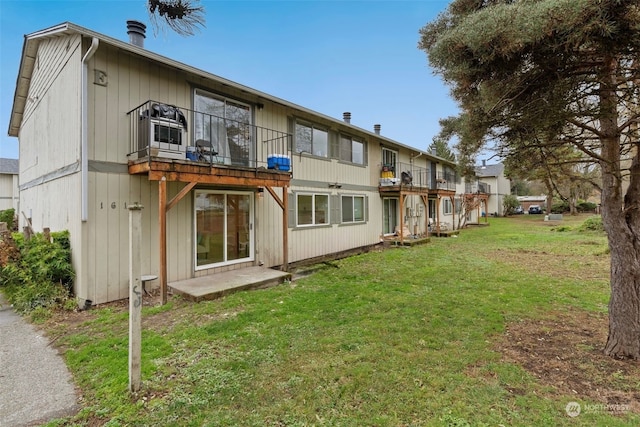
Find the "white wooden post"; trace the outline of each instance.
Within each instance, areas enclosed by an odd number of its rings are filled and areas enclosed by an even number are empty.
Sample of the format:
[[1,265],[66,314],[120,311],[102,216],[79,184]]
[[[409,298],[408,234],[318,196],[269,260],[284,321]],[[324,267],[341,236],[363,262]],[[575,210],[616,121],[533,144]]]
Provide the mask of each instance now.
[[129,269],[129,280],[130,284],[129,301],[129,391],[134,392],[139,391],[141,386],[141,322],[142,300],[141,263],[141,257],[140,252],[142,227],[141,229],[142,206],[135,203],[129,207],[129,252],[130,256]]

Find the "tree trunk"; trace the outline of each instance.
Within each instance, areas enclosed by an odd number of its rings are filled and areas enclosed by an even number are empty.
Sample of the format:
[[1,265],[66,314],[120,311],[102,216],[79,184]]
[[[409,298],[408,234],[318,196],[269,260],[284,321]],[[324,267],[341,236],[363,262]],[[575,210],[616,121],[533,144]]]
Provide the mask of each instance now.
[[573,182],[570,182],[570,190],[569,201],[570,215],[577,215],[577,195],[575,182],[571,181]]
[[620,158],[620,136],[617,125],[618,115],[615,87],[615,79],[616,63],[614,58],[608,58],[608,71],[602,73],[600,92],[602,162],[602,215],[604,227],[607,233],[611,256],[611,270],[610,274],[611,296],[609,304],[609,334],[604,351],[607,355],[618,358],[640,359],[640,179],[640,164],[636,150],[630,168],[630,184],[623,201],[622,196],[622,178]]
[[546,201],[545,204],[546,204],[545,211],[546,215],[550,214],[552,209],[553,201],[553,184],[551,180],[547,178],[545,180],[545,185],[547,189]]
[[[605,200],[605,192],[603,188],[603,222],[608,233],[611,258],[611,295],[609,305],[609,333],[606,345],[604,350],[607,355],[618,358],[625,358],[640,359],[640,227],[638,227],[638,188],[631,189],[638,186],[640,170],[640,164],[636,155],[632,172],[635,170],[635,185],[631,185],[625,198],[624,209],[616,209],[614,203],[615,197],[607,195]],[[631,198],[636,199],[630,206]]]

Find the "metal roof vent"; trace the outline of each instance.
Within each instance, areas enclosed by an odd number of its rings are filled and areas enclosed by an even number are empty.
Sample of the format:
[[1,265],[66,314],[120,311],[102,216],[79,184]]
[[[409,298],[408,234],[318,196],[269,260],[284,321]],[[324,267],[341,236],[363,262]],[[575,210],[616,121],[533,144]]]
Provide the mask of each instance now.
[[379,135],[380,135],[381,127],[381,125],[379,124],[374,124],[374,132]]
[[127,20],[127,33],[129,36],[129,42],[134,45],[139,47],[144,48],[144,42],[146,29],[146,25],[138,21],[132,20]]
[[351,119],[351,113],[349,112],[344,112],[343,115],[344,122],[349,123],[350,123]]

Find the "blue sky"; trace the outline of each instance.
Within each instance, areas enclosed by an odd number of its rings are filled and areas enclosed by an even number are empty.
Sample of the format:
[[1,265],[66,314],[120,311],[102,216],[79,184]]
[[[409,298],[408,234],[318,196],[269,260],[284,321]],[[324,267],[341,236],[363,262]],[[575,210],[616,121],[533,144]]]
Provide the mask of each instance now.
[[18,140],[7,135],[24,35],[68,21],[127,42],[126,20],[135,19],[147,24],[146,49],[338,119],[347,111],[352,113],[352,125],[371,130],[375,124],[381,124],[381,135],[425,151],[439,129],[438,120],[458,112],[446,86],[429,68],[425,53],[417,48],[419,29],[432,20],[447,7],[449,0],[393,1],[345,1],[323,0],[289,1],[200,1],[205,8],[206,26],[191,37],[180,36],[167,29],[154,35],[145,6],[147,0],[87,0],[66,1],[0,0],[0,157],[18,158]]

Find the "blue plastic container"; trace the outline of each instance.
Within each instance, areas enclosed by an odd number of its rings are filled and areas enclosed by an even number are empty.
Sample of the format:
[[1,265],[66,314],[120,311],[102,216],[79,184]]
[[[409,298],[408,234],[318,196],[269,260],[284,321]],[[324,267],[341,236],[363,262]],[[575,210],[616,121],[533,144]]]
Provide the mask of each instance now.
[[286,171],[290,171],[291,167],[291,162],[289,156],[276,154],[268,155],[267,161],[269,169],[281,170]]
[[196,147],[190,146],[188,146],[186,152],[186,158],[191,161],[197,161],[198,159],[197,153],[196,151]]

